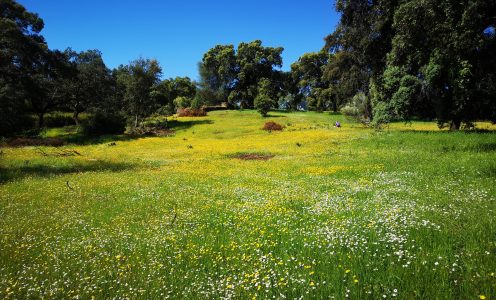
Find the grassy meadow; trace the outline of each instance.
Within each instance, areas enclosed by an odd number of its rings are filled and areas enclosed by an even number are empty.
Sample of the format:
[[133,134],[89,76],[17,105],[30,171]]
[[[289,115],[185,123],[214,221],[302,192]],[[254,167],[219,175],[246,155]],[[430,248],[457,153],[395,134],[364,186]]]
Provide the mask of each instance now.
[[[432,122],[396,123],[382,131],[375,131],[328,113],[301,112],[293,113],[272,112],[265,120],[254,111],[218,111],[201,118],[175,118],[169,121],[176,134],[168,137],[143,137],[117,136],[88,140],[78,138],[74,127],[50,129],[43,136],[64,138],[70,143],[59,148],[45,147],[0,148],[0,299],[43,298],[68,299],[269,299],[496,299],[496,125],[478,124],[482,131],[441,132]],[[267,132],[260,129],[267,120],[286,126],[282,132]],[[243,160],[250,155],[267,159]],[[342,121],[342,128],[334,128],[334,121]]]

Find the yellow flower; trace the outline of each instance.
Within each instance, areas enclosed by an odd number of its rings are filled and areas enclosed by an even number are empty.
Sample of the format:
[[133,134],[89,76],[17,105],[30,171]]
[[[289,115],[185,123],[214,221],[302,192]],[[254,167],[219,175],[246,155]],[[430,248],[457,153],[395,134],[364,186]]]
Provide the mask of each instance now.
[[316,284],[312,281],[310,281],[310,286],[314,286]]
[[479,299],[483,300],[487,298],[486,297],[485,295],[479,295]]
[[358,283],[360,281],[358,279],[354,279],[354,283]]
[[344,271],[346,272],[344,273],[348,273],[352,270],[348,269]]

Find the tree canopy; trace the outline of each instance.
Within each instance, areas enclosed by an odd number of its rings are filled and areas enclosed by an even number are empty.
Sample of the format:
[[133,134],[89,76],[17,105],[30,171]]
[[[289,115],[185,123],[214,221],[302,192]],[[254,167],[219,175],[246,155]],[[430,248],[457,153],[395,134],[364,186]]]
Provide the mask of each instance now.
[[335,53],[335,59],[327,66],[326,75],[327,79],[337,84],[340,97],[350,100],[354,94],[363,93],[370,98],[373,109],[373,119],[379,123],[397,119],[408,119],[413,117],[436,118],[441,125],[449,122],[452,129],[458,129],[463,121],[467,124],[478,119],[488,119],[496,121],[495,63],[496,44],[494,31],[496,20],[496,3],[492,1],[463,1],[459,2],[426,0],[422,1],[410,0],[398,1],[382,0],[370,2],[352,1],[338,1],[336,7],[342,14],[336,30],[326,38],[326,50]]

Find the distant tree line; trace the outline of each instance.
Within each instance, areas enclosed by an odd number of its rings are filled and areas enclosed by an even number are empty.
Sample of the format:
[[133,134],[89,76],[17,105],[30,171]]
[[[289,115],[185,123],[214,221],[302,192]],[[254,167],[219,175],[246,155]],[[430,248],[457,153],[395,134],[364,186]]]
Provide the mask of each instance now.
[[395,120],[407,120],[413,118],[429,118],[438,120],[440,126],[449,126],[453,131],[478,119],[496,121],[496,2],[483,0],[463,0],[459,1],[443,0],[379,0],[375,1],[337,0],[336,6],[341,18],[336,30],[326,38],[326,50],[333,54],[333,58],[327,66],[324,77],[336,87],[336,92],[344,99],[349,99],[346,110],[358,112],[375,123],[380,124]]
[[40,33],[44,26],[43,20],[36,14],[29,12],[21,5],[12,0],[0,0],[0,136],[7,136],[33,127],[32,116],[36,116],[35,128],[45,127],[45,118],[48,113],[55,111],[71,112],[74,124],[80,124],[80,115],[86,112],[96,116],[102,122],[101,126],[107,126],[105,120],[115,124],[116,119],[136,128],[145,118],[158,111],[164,114],[172,114],[175,110],[174,100],[180,97],[193,98],[196,93],[196,84],[188,77],[160,80],[162,69],[157,61],[141,58],[112,70],[106,67],[99,50],[91,50],[76,52],[69,48],[63,51],[49,49],[45,40]]
[[494,1],[404,0],[400,1],[384,0],[372,1],[338,0],[335,7],[342,15],[336,30],[327,37],[324,49],[318,52],[304,53],[291,67],[289,71],[281,71],[283,47],[265,47],[260,40],[235,45],[218,45],[207,51],[198,65],[199,81],[195,82],[185,76],[162,80],[162,68],[157,60],[141,58],[111,70],[105,66],[100,50],[76,52],[69,48],[63,51],[50,49],[40,33],[44,25],[41,18],[13,0],[0,0],[0,136],[6,136],[33,127],[31,117],[36,116],[35,128],[45,127],[45,116],[52,111],[70,112],[75,124],[80,124],[80,114],[87,113],[94,117],[93,124],[110,120],[112,124],[124,122],[129,127],[137,127],[152,114],[170,115],[182,108],[200,108],[206,105],[226,105],[231,108],[255,108],[265,117],[271,109],[338,110],[361,121],[378,125],[392,121],[419,118],[437,119],[440,125],[456,129],[480,119],[496,121],[496,5]]
[[233,45],[219,45],[206,52],[200,64],[201,88],[213,102],[228,99],[230,106],[255,107],[264,115],[273,107],[295,109],[299,106],[314,110],[338,110],[361,121],[380,126],[391,121],[417,118],[437,120],[440,127],[449,126],[453,131],[463,126],[470,126],[475,120],[496,120],[496,1],[464,0],[458,2],[449,0],[380,0],[376,1],[338,0],[335,7],[342,14],[336,30],[327,37],[324,49],[320,52],[303,54],[292,66],[289,72],[280,71],[282,48],[263,47],[260,41],[240,44],[236,51]]

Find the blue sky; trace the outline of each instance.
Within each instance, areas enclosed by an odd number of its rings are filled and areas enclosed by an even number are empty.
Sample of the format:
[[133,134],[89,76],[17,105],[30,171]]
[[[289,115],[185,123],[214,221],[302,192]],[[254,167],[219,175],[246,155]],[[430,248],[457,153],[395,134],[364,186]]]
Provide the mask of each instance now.
[[51,49],[64,49],[71,46],[74,50],[100,49],[107,65],[110,69],[121,64],[126,64],[140,56],[158,59],[163,69],[163,77],[188,76],[195,80],[198,76],[197,65],[204,53],[217,44],[235,44],[260,39],[265,46],[281,46],[285,48],[283,55],[285,70],[305,52],[320,50],[324,44],[323,38],[335,29],[339,17],[334,8],[334,0],[310,0],[306,1],[286,0],[256,0],[244,1],[210,0],[168,0],[158,1],[144,0],[140,1],[120,0],[51,1],[33,0],[19,0],[29,11],[38,13],[45,21],[44,35]]

